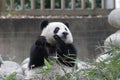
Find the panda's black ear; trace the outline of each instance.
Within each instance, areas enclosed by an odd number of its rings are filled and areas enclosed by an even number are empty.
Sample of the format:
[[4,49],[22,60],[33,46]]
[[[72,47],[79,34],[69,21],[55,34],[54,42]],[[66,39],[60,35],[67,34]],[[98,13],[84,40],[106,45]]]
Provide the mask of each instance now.
[[69,29],[69,25],[68,22],[64,22],[64,23]]
[[48,24],[49,23],[48,20],[43,20],[45,21],[42,21],[40,26],[41,28],[42,31]]

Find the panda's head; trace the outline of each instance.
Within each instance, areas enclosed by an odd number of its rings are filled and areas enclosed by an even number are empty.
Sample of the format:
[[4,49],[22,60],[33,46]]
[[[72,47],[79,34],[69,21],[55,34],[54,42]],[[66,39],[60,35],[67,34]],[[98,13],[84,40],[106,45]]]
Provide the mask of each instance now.
[[66,43],[73,43],[73,38],[71,33],[69,29],[68,28],[68,23],[56,22],[50,22],[50,23],[46,20],[47,21],[43,21],[41,24],[41,29],[42,31],[41,36],[45,36],[47,40],[47,42],[51,44],[55,44],[56,42],[53,36],[56,35],[57,35]]

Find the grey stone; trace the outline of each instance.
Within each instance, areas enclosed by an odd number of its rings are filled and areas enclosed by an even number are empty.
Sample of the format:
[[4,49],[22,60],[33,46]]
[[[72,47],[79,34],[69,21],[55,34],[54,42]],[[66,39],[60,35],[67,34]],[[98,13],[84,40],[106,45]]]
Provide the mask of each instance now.
[[8,76],[14,73],[17,73],[17,76],[18,74],[23,75],[23,72],[21,66],[15,62],[11,61],[3,61],[0,68],[0,75],[7,76]]
[[110,24],[114,27],[120,29],[120,8],[116,8],[118,9],[114,9],[113,12],[112,10],[108,17],[108,20],[109,24]]

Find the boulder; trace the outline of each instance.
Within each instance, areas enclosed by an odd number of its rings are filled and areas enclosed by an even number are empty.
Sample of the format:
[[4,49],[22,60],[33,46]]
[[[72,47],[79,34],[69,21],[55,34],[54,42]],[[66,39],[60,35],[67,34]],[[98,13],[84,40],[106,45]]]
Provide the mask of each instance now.
[[[120,30],[119,30],[117,31],[109,36],[108,36],[104,42],[104,53],[103,53],[99,56],[97,57],[96,61],[98,62],[103,61],[107,59],[112,57],[111,54],[104,54],[112,50],[112,46],[116,46],[117,47],[118,46],[119,48],[120,44]],[[117,53],[119,53],[120,51],[119,50],[114,51]]]
[[120,8],[116,8],[118,9],[115,9],[112,11],[111,12],[108,16],[108,21],[110,25],[116,28],[120,29]]
[[23,71],[21,67],[18,63],[11,61],[2,61],[2,63],[0,69],[0,76],[8,77],[9,76],[14,73],[16,73],[16,75],[14,79],[17,80],[23,80],[24,75],[23,77]]
[[118,46],[120,46],[120,30],[117,31],[109,36],[108,36],[104,42],[105,52],[112,50],[111,49],[111,45]]

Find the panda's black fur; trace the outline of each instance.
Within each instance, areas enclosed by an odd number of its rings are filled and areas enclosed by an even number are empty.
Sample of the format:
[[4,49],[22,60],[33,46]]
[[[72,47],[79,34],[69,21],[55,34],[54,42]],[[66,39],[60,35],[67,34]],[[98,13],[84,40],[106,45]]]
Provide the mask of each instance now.
[[[35,41],[35,45],[34,43],[31,49],[30,54],[29,69],[30,69],[42,66],[44,65],[44,59],[46,59],[52,54],[53,54],[57,53],[57,57],[58,57],[57,61],[67,66],[72,67],[75,65],[74,61],[75,61],[77,53],[76,49],[73,44],[74,43],[66,43],[57,35],[55,34],[57,33],[59,29],[57,29],[54,31],[54,35],[53,37],[56,41],[57,42],[56,45],[51,45],[53,44],[48,43],[45,36],[39,36],[37,40]],[[45,30],[43,29],[50,23],[46,20],[42,22],[41,25],[41,30]],[[63,33],[65,36],[66,38],[67,33]],[[65,23],[66,26],[68,26],[68,23]]]
[[44,65],[44,59],[47,59],[49,54],[46,44],[46,38],[43,36],[39,36],[33,45],[32,45],[30,53],[30,61],[28,66],[29,68],[30,69]]
[[62,41],[60,37],[56,35],[54,37],[57,42],[58,42],[57,45],[57,53],[58,61],[63,64],[70,67],[74,67],[75,63],[74,62],[76,58],[77,53],[75,48],[73,44],[67,44],[63,42],[65,41]]

